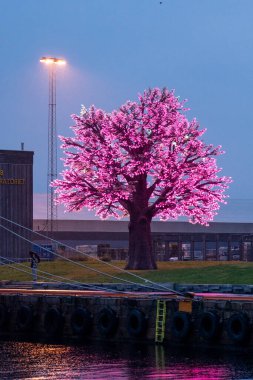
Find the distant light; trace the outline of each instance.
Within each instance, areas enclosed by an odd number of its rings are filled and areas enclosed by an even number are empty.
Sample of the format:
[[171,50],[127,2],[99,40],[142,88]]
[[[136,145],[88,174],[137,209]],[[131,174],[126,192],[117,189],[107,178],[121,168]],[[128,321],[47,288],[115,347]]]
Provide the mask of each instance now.
[[66,62],[64,59],[61,59],[53,57],[42,57],[40,60],[40,62],[45,63],[50,65],[51,64],[63,65],[67,63]]

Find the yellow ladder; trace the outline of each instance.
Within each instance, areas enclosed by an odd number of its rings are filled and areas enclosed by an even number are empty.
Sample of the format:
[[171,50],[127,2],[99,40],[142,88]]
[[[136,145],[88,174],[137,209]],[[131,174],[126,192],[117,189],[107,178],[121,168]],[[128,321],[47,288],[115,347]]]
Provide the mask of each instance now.
[[162,300],[157,300],[156,322],[155,343],[162,343],[164,339],[165,333],[166,312],[166,301]]

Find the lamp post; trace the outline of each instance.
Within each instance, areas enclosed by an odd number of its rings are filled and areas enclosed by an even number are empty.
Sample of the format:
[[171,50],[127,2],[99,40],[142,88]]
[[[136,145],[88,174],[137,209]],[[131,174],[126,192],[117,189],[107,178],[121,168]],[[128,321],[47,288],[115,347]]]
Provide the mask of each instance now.
[[48,178],[47,195],[47,230],[52,233],[53,229],[54,220],[57,221],[57,206],[55,202],[55,198],[56,196],[53,189],[50,184],[57,176],[57,141],[56,118],[56,66],[66,64],[66,60],[53,57],[42,57],[40,61],[48,66],[49,80],[49,93],[48,116],[48,169],[47,174]]

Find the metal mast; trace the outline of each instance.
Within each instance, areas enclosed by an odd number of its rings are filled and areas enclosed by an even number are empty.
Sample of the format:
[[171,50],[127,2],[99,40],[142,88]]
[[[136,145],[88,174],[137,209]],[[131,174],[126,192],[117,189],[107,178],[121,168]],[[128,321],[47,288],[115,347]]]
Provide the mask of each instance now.
[[47,231],[52,233],[54,229],[57,230],[57,206],[55,202],[56,198],[56,195],[53,188],[50,186],[51,182],[57,178],[57,140],[56,117],[56,65],[61,65],[66,63],[65,60],[52,57],[42,57],[39,61],[48,64],[49,84],[49,93],[48,116],[48,164],[47,177],[48,181],[47,192]]
[[57,219],[57,206],[55,202],[55,197],[56,195],[53,188],[50,185],[51,182],[56,179],[57,175],[57,141],[56,118],[56,69],[55,64],[49,65],[49,88],[48,123],[48,178],[47,201],[47,217],[48,231],[52,232],[54,228],[53,227],[54,221],[58,220]]

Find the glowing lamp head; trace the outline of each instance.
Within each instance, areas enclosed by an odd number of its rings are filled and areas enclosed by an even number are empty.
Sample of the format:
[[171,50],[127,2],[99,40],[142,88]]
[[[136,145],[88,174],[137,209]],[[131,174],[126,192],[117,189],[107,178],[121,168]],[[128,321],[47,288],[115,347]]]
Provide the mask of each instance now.
[[65,65],[66,63],[67,62],[63,59],[61,59],[53,57],[42,57],[40,60],[40,62],[50,65],[54,64],[61,65]]

